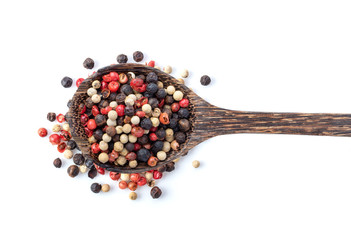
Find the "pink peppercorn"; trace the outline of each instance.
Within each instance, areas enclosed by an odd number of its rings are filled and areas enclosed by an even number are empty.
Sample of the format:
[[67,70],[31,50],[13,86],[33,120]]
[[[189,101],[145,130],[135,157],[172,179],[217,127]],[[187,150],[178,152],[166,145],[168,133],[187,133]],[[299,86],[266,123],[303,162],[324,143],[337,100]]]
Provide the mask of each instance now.
[[189,100],[184,98],[180,101],[179,102],[180,107],[184,108],[189,106]]
[[156,170],[153,172],[153,178],[156,179],[161,179],[163,175],[162,172],[160,172]]

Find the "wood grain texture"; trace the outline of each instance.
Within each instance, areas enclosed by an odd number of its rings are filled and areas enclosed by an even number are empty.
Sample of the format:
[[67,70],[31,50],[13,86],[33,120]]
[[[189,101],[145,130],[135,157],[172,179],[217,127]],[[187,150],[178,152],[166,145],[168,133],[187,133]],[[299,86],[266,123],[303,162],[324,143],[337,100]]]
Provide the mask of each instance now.
[[[186,86],[178,83],[175,78],[159,70],[139,64],[116,64],[99,69],[95,74],[85,80],[79,87],[73,97],[73,103],[66,116],[71,128],[72,135],[86,158],[92,158],[95,164],[105,168],[110,171],[127,173],[142,172],[154,169],[186,154],[191,149],[205,140],[218,135],[241,133],[258,133],[281,134],[315,135],[324,136],[351,136],[351,114],[324,114],[316,113],[312,114],[304,113],[276,113],[254,112],[235,111],[219,108],[210,104],[197,95]],[[186,142],[182,144],[180,150],[171,152],[165,161],[161,162],[155,167],[150,167],[145,164],[140,163],[136,168],[132,169],[128,167],[120,167],[110,163],[102,164],[97,160],[97,156],[91,153],[89,144],[83,127],[80,122],[80,117],[78,113],[78,107],[80,103],[84,102],[87,96],[86,92],[94,79],[101,79],[102,74],[103,75],[111,71],[122,72],[133,72],[137,74],[147,74],[152,71],[156,73],[165,86],[172,85],[181,90],[190,101],[190,121],[192,126],[187,136]]]

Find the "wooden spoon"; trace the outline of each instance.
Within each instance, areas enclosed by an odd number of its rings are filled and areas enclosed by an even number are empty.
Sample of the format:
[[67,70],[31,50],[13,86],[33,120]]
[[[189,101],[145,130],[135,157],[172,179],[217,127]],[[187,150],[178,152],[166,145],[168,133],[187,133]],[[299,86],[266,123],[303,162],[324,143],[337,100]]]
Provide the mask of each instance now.
[[[71,129],[72,136],[77,143],[83,154],[87,158],[92,158],[95,164],[110,171],[128,173],[132,173],[143,172],[154,169],[168,163],[177,158],[186,155],[188,151],[200,143],[208,139],[219,135],[241,133],[258,133],[281,134],[315,135],[324,136],[351,136],[351,114],[296,113],[277,113],[236,111],[219,108],[208,103],[183,84],[179,84],[175,78],[168,74],[154,68],[139,64],[117,64],[102,68],[86,79],[79,87],[73,97],[73,102],[66,117]],[[97,155],[90,152],[90,145],[87,139],[84,128],[80,121],[80,115],[78,111],[79,104],[83,103],[87,97],[86,93],[93,80],[100,79],[102,75],[109,73],[111,71],[115,71],[121,73],[133,72],[137,75],[142,74],[146,75],[152,71],[156,73],[165,86],[172,85],[181,90],[189,100],[191,113],[190,120],[192,126],[187,138],[186,142],[182,144],[179,151],[172,151],[166,160],[158,163],[157,167],[151,167],[142,162],[135,168],[115,166],[113,163],[102,163],[97,160]]]

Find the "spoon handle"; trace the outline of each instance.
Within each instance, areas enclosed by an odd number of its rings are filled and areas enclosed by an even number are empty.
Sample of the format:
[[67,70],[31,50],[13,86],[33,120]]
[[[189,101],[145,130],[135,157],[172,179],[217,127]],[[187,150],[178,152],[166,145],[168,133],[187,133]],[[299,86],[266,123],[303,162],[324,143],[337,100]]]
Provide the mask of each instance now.
[[240,133],[258,133],[281,134],[313,135],[328,136],[342,136],[351,137],[351,114],[310,113],[281,113],[259,112],[253,112],[235,111],[223,109],[211,106],[210,114],[203,115],[204,121],[200,121],[199,128],[201,134],[201,129],[208,129],[208,137],[227,134]]

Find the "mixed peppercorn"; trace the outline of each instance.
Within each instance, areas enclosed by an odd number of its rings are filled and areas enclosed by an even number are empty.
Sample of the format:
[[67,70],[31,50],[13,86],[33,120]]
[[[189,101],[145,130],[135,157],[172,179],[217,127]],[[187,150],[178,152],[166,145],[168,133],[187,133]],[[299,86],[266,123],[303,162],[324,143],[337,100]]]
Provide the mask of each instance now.
[[[92,151],[101,163],[109,163],[123,167],[135,168],[140,164],[156,167],[156,170],[140,173],[132,173],[132,174],[109,172],[109,176],[113,181],[117,181],[120,189],[128,189],[132,191],[128,197],[134,201],[137,197],[135,190],[139,187],[146,185],[152,188],[150,192],[151,198],[159,198],[163,192],[155,185],[157,180],[162,178],[164,172],[172,172],[178,159],[157,168],[158,162],[163,162],[171,151],[177,151],[186,140],[187,134],[191,127],[190,120],[189,101],[183,93],[171,85],[166,87],[155,72],[150,72],[146,75],[139,75],[132,72],[110,72],[99,79],[94,80],[87,92],[87,99],[79,107],[80,119],[85,128]],[[91,158],[85,158],[79,151],[77,144],[71,137],[69,126],[65,121],[65,115],[49,112],[46,118],[51,122],[59,122],[52,127],[52,132],[49,136],[49,140],[66,159],[72,159],[73,163],[67,169],[67,174],[74,179],[79,173],[88,173],[88,177],[94,179],[98,173],[104,175],[106,170],[95,164]],[[94,183],[90,186],[93,193],[108,192],[111,187],[107,184]],[[62,86],[67,88],[72,86],[73,80],[69,77],[64,77],[61,81]],[[135,51],[132,58],[137,62],[143,61],[144,56],[142,52]],[[89,70],[94,67],[94,61],[88,57],[82,65]],[[128,57],[121,53],[117,58],[119,64],[127,63]],[[61,168],[63,161],[57,157],[52,164],[57,168]],[[48,135],[47,129],[41,127],[38,131],[39,136],[44,137]],[[182,79],[189,76],[188,70],[184,70],[181,74]],[[145,65],[159,69],[152,60]],[[171,73],[173,67],[165,66],[164,72]],[[84,78],[76,79],[77,88],[83,82]],[[71,100],[67,104],[68,108],[73,104]]]

